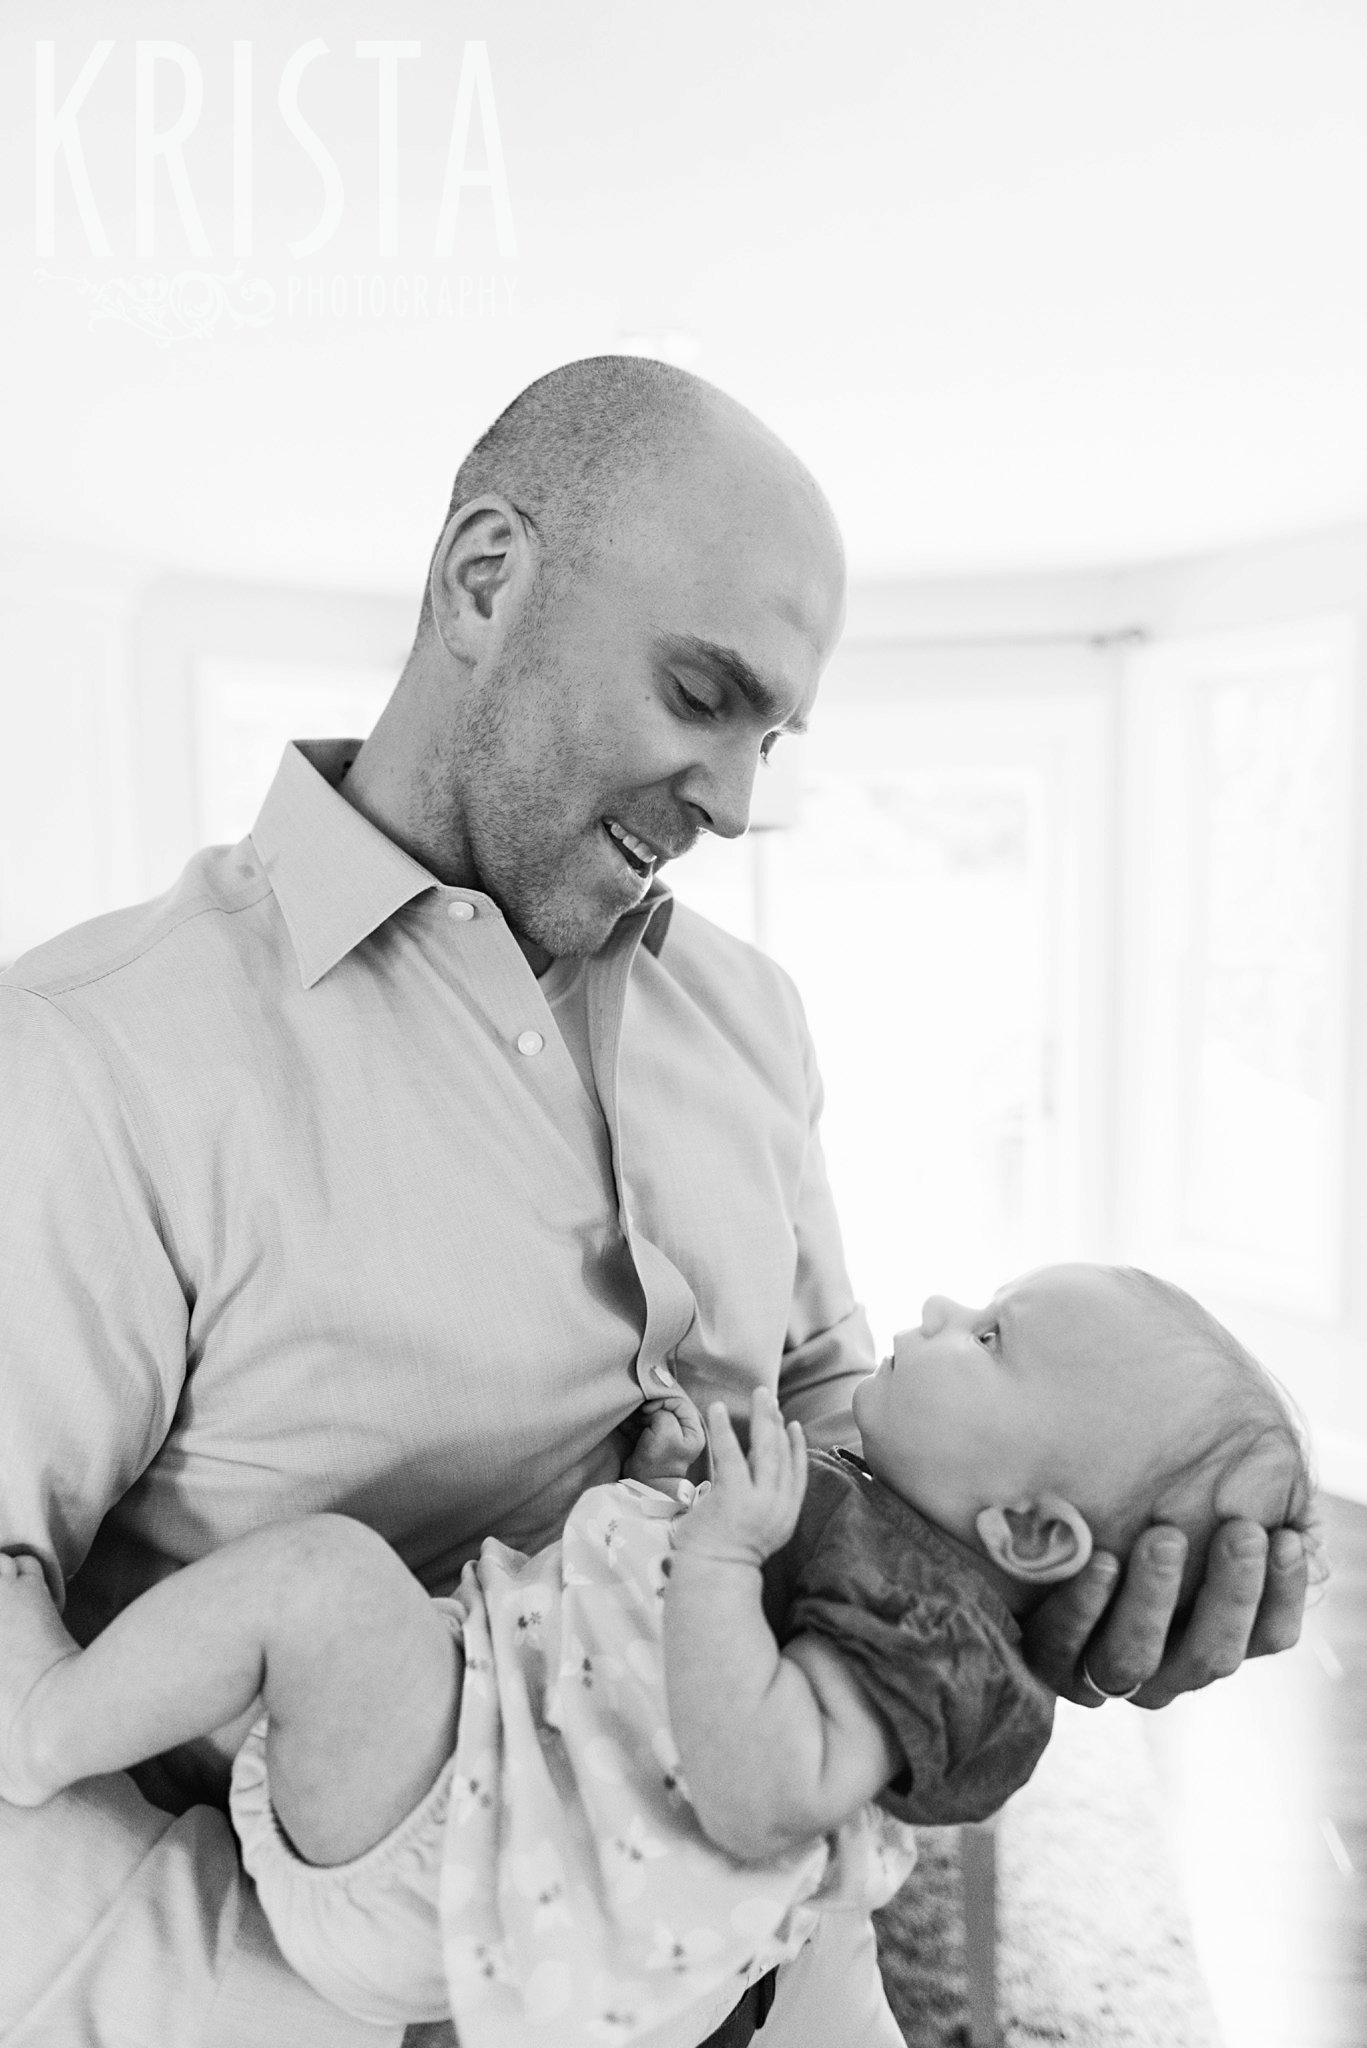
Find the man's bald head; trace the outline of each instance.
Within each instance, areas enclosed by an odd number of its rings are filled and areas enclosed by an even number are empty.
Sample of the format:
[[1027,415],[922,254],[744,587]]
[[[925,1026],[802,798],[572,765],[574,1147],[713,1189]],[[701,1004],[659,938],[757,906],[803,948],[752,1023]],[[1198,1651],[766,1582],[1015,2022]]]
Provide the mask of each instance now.
[[734,400],[684,371],[637,357],[600,357],[564,365],[521,392],[464,460],[429,572],[418,637],[391,700],[350,770],[346,795],[442,881],[485,891],[540,969],[549,958],[598,952],[623,916],[638,908],[663,863],[683,857],[702,831],[734,838],[746,829],[757,768],[784,734],[803,731],[844,614],[844,558],[832,512],[812,477],[777,437]]
[[645,488],[667,493],[672,482],[711,464],[722,483],[728,455],[782,476],[784,490],[805,501],[839,557],[840,543],[833,516],[815,480],[772,432],[736,401],[688,371],[649,358],[607,355],[578,360],[554,369],[522,390],[475,444],[457,472],[446,519],[472,501],[492,494],[508,499],[537,532],[550,580],[556,584],[585,565],[620,524]]

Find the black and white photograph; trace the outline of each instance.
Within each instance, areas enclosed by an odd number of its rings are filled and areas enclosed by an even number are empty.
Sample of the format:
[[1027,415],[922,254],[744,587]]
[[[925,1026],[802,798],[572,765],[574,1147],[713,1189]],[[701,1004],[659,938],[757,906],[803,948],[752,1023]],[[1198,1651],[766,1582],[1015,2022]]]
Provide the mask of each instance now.
[[1367,1977],[1367,8],[1341,0],[695,0],[697,4],[7,0],[0,46],[0,2043],[38,2048],[1365,2048]]

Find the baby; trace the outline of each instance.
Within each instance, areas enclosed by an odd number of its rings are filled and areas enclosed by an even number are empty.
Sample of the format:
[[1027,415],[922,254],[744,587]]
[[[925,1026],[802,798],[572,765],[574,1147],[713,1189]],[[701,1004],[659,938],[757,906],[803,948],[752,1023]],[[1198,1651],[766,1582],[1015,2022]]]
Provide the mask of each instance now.
[[191,1564],[134,1602],[84,1651],[65,1633],[33,1558],[0,1556],[0,1795],[34,1805],[81,1778],[120,1769],[214,1730],[237,1751],[230,1810],[282,1951],[323,1993],[360,2017],[390,2022],[455,2016],[462,2047],[700,2039],[757,1976],[794,1951],[831,1900],[881,1903],[911,1867],[906,1821],[946,1823],[988,1814],[1028,1777],[1050,1734],[1053,1698],[1021,1661],[1017,1620],[1101,1545],[1121,1556],[1150,1522],[1175,1523],[1188,1537],[1187,1600],[1218,1522],[1233,1515],[1305,1529],[1313,1493],[1301,1432],[1274,1381],[1189,1295],[1135,1270],[1071,1265],[1026,1275],[974,1312],[936,1296],[854,1397],[863,1454],[812,1452],[766,1390],[754,1394],[745,1453],[720,1402],[709,1410],[713,1480],[695,1496],[684,1475],[704,1445],[697,1413],[679,1388],[652,1403],[626,1478],[577,1502],[561,1542],[529,1559],[490,1538],[451,1600],[430,1600],[385,1543],[360,1524],[328,1514],[263,1528]]

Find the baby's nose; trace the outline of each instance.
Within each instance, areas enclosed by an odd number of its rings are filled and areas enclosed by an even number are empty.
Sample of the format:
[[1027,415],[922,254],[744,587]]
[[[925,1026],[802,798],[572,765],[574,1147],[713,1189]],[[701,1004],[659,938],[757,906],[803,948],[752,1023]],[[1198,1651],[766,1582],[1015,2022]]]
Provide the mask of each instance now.
[[938,1333],[950,1321],[955,1306],[948,1298],[936,1295],[927,1298],[923,1306],[921,1327],[923,1335],[929,1337]]

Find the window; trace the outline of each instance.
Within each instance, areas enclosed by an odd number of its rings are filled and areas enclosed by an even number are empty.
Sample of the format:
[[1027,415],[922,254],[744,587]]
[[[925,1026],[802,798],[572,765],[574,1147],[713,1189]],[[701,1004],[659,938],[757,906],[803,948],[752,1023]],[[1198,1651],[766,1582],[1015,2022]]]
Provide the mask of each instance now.
[[[670,877],[682,897],[749,936],[755,930],[800,986],[827,1087],[823,1137],[855,1287],[866,1303],[880,1344],[917,1315],[925,1294],[943,1290],[973,1302],[1039,1260],[1093,1252],[1096,1053],[1104,940],[1105,703],[1097,694],[823,703],[801,752],[802,803],[795,827],[708,854],[709,868],[692,877],[693,855]],[[720,877],[734,876],[729,906]]]
[[1139,657],[1128,688],[1127,1023],[1122,1089],[1128,1201],[1124,1232],[1137,1258],[1259,1304],[1333,1318],[1341,1309],[1348,943],[1349,783],[1353,635],[1348,622],[1332,622],[1170,644]]

